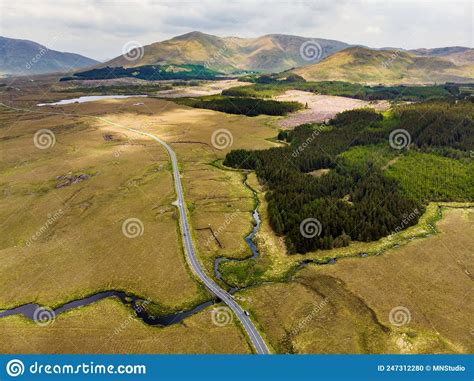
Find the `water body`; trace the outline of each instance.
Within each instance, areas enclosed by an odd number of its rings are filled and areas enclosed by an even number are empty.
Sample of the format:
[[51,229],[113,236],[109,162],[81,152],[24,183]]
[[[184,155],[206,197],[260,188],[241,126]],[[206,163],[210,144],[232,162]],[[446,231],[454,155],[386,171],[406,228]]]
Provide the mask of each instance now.
[[[167,326],[181,322],[184,319],[198,312],[215,303],[214,300],[207,301],[189,310],[177,312],[169,315],[155,316],[150,315],[146,310],[147,301],[121,291],[117,291],[111,290],[97,293],[87,297],[69,302],[53,310],[54,314],[49,311],[49,317],[52,318],[64,312],[81,307],[83,307],[102,300],[114,297],[118,299],[124,304],[130,306],[135,312],[136,316],[149,325]],[[33,303],[28,303],[12,309],[0,312],[0,318],[21,314],[34,321],[41,321],[43,306]]]
[[36,106],[50,106],[63,105],[79,103],[85,103],[90,102],[107,99],[119,99],[139,97],[147,97],[147,95],[101,95],[97,96],[83,96],[76,98],[61,100],[57,102],[49,103],[40,103]]

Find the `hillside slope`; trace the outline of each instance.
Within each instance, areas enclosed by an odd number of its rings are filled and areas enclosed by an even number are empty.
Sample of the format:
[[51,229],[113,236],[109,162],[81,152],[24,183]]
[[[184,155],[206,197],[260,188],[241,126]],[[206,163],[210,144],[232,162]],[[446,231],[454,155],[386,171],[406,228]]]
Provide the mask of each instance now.
[[[147,65],[173,63],[178,64],[200,64],[212,69],[228,73],[239,70],[252,70],[266,72],[276,72],[318,61],[333,53],[350,46],[343,42],[333,40],[317,39],[278,34],[267,35],[256,38],[219,37],[198,32],[192,32],[164,41],[150,44],[135,52],[131,53],[129,57],[121,55],[97,67],[103,67],[107,66],[112,67],[120,66],[127,67],[134,67]],[[316,51],[311,52],[311,45],[307,54],[315,54],[315,59],[311,61],[310,57],[300,53],[301,48],[307,41],[316,42]]]
[[78,54],[55,51],[37,43],[32,41],[8,38],[0,36],[0,76],[11,75],[31,75],[58,72],[66,72],[94,65],[98,63],[98,61],[88,58]]
[[[332,55],[318,63],[298,68],[291,71],[309,80],[315,81],[332,80],[339,80],[351,82],[365,83],[404,84],[444,82],[474,82],[474,64],[467,59],[450,60],[449,57],[419,56],[403,51],[375,50],[359,47],[351,47]],[[455,54],[467,55],[471,52],[456,52]]]

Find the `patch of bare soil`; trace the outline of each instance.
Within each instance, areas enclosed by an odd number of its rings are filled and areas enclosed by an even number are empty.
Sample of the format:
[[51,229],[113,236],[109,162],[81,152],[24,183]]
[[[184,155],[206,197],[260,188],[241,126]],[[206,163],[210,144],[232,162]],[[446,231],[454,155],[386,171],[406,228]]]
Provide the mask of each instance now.
[[279,126],[287,128],[294,127],[301,124],[310,123],[320,123],[333,118],[337,113],[353,109],[370,107],[380,111],[388,109],[391,105],[386,101],[366,101],[344,97],[324,95],[319,95],[304,91],[296,90],[289,90],[281,95],[274,98],[279,101],[296,101],[308,106],[306,109],[290,114],[285,118],[279,121]]
[[330,169],[326,168],[321,168],[323,169],[320,169],[309,172],[307,173],[315,177],[320,177],[330,172]]
[[389,161],[386,165],[382,167],[382,170],[386,170],[387,169],[392,165],[396,163],[401,157],[402,156],[398,156],[394,158]]

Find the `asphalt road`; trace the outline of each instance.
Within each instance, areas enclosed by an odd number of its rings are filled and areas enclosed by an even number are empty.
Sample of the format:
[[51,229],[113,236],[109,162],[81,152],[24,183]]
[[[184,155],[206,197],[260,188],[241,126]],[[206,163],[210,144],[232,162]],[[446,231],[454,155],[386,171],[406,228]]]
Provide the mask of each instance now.
[[228,292],[224,290],[208,277],[202,268],[197,257],[192,238],[185,206],[178,164],[177,158],[175,153],[172,149],[166,142],[154,135],[138,130],[121,126],[129,130],[149,137],[155,140],[164,146],[168,152],[172,162],[173,174],[177,196],[177,205],[179,209],[181,231],[187,259],[193,271],[213,294],[221,300],[230,308],[240,321],[247,333],[255,349],[258,354],[269,354],[270,352],[266,344],[250,318]]

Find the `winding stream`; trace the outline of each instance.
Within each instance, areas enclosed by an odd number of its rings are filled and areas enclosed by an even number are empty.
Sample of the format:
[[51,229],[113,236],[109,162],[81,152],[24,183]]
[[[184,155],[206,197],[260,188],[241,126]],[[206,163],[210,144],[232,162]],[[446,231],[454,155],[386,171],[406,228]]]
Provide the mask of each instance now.
[[[247,182],[247,177],[245,177],[244,184],[247,188],[251,190],[255,203],[255,207],[252,213],[252,216],[254,220],[254,224],[252,230],[249,235],[245,236],[245,240],[250,249],[252,253],[251,257],[240,259],[233,259],[225,257],[219,257],[215,259],[214,264],[214,274],[215,278],[225,283],[219,270],[220,264],[226,262],[238,262],[257,258],[259,254],[257,246],[253,240],[260,227],[261,223],[261,219],[258,210],[259,204],[260,204],[257,193]],[[233,287],[228,291],[232,294],[239,290],[239,288]]]
[[[121,291],[111,290],[97,293],[87,297],[69,302],[49,312],[50,317],[54,317],[64,312],[89,305],[96,302],[113,297],[119,299],[122,303],[131,307],[135,312],[137,317],[144,321],[147,325],[154,325],[167,326],[181,322],[184,319],[196,313],[213,304],[213,300],[201,304],[191,309],[167,315],[157,316],[156,317],[149,314],[144,307],[147,303],[147,301]],[[40,321],[42,316],[41,312],[44,307],[34,303],[21,305],[21,306],[0,312],[0,318],[14,315],[21,314],[33,321]]]

